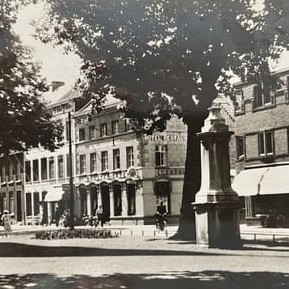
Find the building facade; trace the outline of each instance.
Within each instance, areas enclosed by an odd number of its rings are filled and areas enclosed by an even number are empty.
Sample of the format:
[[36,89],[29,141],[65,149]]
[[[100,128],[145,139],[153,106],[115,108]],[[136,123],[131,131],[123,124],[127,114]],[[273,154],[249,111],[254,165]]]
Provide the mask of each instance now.
[[106,104],[104,111],[93,116],[91,122],[87,121],[88,114],[92,111],[89,104],[74,114],[76,138],[75,144],[76,166],[75,184],[76,188],[76,203],[79,207],[75,208],[77,216],[88,215],[94,215],[97,208],[101,205],[105,214],[109,217],[112,223],[139,223],[146,224],[155,222],[154,215],[162,200],[170,216],[171,222],[176,222],[180,212],[180,208],[184,173],[184,169],[186,149],[186,128],[180,120],[174,117],[169,121],[165,132],[154,134],[150,136],[145,136],[130,129],[129,124],[118,109],[119,101],[111,98]]
[[235,97],[236,101],[235,116],[236,169],[238,173],[233,183],[233,187],[239,195],[244,197],[246,217],[250,218],[274,212],[274,214],[288,216],[289,212],[289,123],[288,117],[289,111],[288,84],[289,82],[289,70],[283,70],[273,75],[281,80],[276,91],[266,87],[266,83],[240,83],[235,86]]
[[1,214],[4,210],[8,210],[13,218],[12,217],[13,222],[17,222],[20,223],[24,222],[25,217],[24,214],[25,210],[24,189],[24,153],[19,153],[13,152],[6,156],[2,156],[0,159],[0,197],[0,210]]
[[[67,204],[68,200],[64,188],[69,182],[69,150],[68,133],[69,113],[73,114],[75,108],[75,104],[74,100],[77,94],[75,90],[65,87],[64,83],[60,83],[53,91],[48,92],[46,97],[49,101],[47,105],[48,110],[52,113],[53,119],[59,121],[63,127],[63,137],[59,144],[61,147],[53,152],[39,148],[33,148],[24,154],[25,190],[25,224],[50,224],[55,222],[57,212],[62,211],[70,205]],[[73,123],[72,119],[72,136],[74,136]],[[72,144],[75,141],[72,139]]]

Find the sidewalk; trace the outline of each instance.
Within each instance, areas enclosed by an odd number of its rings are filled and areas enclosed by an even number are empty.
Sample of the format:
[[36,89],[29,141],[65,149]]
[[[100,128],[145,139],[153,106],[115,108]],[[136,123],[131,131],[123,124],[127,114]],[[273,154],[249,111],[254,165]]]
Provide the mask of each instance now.
[[[154,225],[120,225],[106,224],[103,229],[109,229],[115,231],[121,235],[153,236],[159,233],[159,232]],[[245,224],[240,224],[240,231],[242,238],[246,236],[253,236],[254,234],[258,236],[265,235],[273,236],[272,235],[288,236],[289,239],[289,228],[265,228],[258,226],[248,226]],[[65,229],[62,227],[57,227],[54,225],[49,226],[31,225],[12,225],[12,234],[27,234],[45,230],[56,230]],[[172,235],[177,232],[178,226],[173,224],[172,226],[167,226],[162,233],[168,237],[168,236]],[[82,226],[78,226],[74,228],[85,229],[83,228],[89,229],[94,227]],[[0,227],[0,235],[5,231],[3,227]]]

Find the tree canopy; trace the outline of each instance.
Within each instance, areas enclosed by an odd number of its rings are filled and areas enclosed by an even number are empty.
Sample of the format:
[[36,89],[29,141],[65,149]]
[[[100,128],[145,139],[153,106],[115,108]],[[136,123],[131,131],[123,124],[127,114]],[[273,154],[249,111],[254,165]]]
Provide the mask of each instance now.
[[[256,5],[262,1],[246,0],[201,0],[194,1],[188,0],[175,1],[165,0],[87,0],[63,0],[46,0],[50,5],[50,15],[38,27],[38,32],[44,41],[54,41],[58,44],[71,43],[76,52],[89,64],[105,65],[109,73],[108,83],[112,85],[123,98],[128,100],[128,113],[130,117],[136,117],[145,128],[149,124],[154,128],[158,127],[163,128],[169,112],[176,112],[186,121],[193,115],[203,115],[218,91],[227,92],[229,71],[235,73],[244,80],[255,79],[268,72],[268,59],[277,59],[284,48],[288,48],[288,14],[289,6],[285,0],[264,1],[264,6],[256,10]],[[134,115],[131,111],[138,111]]]
[[29,149],[31,147],[37,147],[39,144],[48,149],[52,150],[57,148],[57,139],[62,135],[62,127],[55,122],[51,120],[51,116],[42,102],[40,96],[48,89],[44,79],[40,76],[38,67],[33,63],[29,49],[23,46],[18,37],[13,30],[13,25],[17,17],[17,11],[26,1],[1,1],[0,6],[0,154],[4,153],[7,154],[12,151],[20,151]]

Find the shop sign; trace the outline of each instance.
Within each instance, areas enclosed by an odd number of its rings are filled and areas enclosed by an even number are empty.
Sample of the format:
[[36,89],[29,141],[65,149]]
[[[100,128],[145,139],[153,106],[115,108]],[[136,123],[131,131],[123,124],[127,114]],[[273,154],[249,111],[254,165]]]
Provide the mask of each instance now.
[[185,171],[185,169],[183,168],[164,168],[162,169],[156,169],[156,176],[163,176],[180,175],[184,175]]
[[149,135],[145,136],[145,140],[148,141],[159,141],[176,142],[186,142],[186,136],[181,134],[156,134],[152,135]]

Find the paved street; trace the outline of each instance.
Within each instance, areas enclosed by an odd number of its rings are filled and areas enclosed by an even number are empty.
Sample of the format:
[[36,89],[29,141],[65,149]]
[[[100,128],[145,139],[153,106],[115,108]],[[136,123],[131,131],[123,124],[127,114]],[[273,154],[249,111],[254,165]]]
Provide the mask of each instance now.
[[230,250],[208,249],[199,248],[188,242],[180,242],[168,240],[164,233],[157,233],[156,237],[123,235],[117,238],[104,239],[34,240],[27,234],[14,236],[6,238],[0,238],[0,288],[43,288],[47,289],[70,288],[84,289],[89,288],[179,288],[212,288],[245,289],[266,288],[289,288],[289,251],[287,247],[274,247],[262,245],[246,245],[243,250]]

